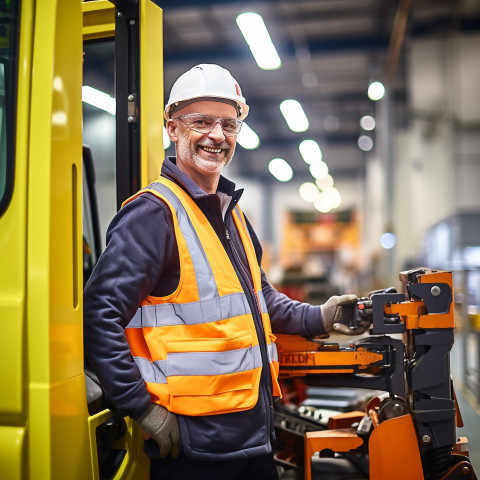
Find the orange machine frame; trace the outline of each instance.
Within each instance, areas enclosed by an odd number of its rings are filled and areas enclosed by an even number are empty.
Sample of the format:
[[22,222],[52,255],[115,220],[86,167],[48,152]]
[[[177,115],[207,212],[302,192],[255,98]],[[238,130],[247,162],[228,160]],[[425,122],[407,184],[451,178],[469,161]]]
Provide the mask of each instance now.
[[[469,461],[465,438],[456,441],[455,428],[462,425],[449,374],[449,360],[444,366],[444,374],[434,386],[430,385],[429,376],[438,376],[438,372],[416,372],[421,359],[428,369],[433,358],[427,358],[431,346],[427,344],[431,334],[443,341],[438,358],[444,358],[453,343],[454,316],[453,273],[423,268],[400,273],[403,294],[374,294],[369,301],[373,306],[372,337],[359,339],[345,346],[319,340],[287,335],[278,335],[277,340],[281,378],[301,377],[308,385],[336,385],[378,389],[389,391],[390,395],[383,396],[386,401],[396,401],[403,406],[398,415],[379,420],[379,411],[382,399],[376,396],[368,403],[366,412],[350,412],[330,420],[327,430],[306,431],[304,441],[305,480],[312,479],[311,460],[314,453],[329,450],[333,452],[368,451],[363,439],[351,425],[366,416],[371,425],[368,437],[369,475],[371,480],[399,479],[424,480],[425,464],[422,468],[422,458],[429,450],[442,451],[444,466],[437,479],[453,480],[460,470],[464,479],[476,479],[475,473]],[[436,438],[435,414],[429,418],[428,392],[443,392],[444,399],[433,398],[431,404],[435,413],[442,416],[448,430],[452,430],[443,442]],[[403,333],[403,341],[392,339],[384,333]],[[423,419],[431,430],[425,430]],[[455,439],[448,445],[452,433]],[[392,368],[396,363],[396,373]]]

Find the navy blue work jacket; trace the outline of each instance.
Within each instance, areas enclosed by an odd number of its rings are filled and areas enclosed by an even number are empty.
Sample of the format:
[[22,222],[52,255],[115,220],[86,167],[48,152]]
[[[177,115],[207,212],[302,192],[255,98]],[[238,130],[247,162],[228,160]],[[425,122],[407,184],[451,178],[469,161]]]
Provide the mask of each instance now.
[[[179,278],[179,261],[172,219],[169,209],[163,201],[147,192],[130,202],[115,215],[108,229],[106,246],[84,290],[84,333],[85,353],[92,368],[99,378],[108,398],[119,410],[135,419],[143,413],[150,403],[150,396],[130,353],[124,330],[147,295],[165,296],[175,291]],[[258,402],[251,410],[227,414],[198,417],[179,416],[183,451],[190,457],[209,460],[238,458],[269,453],[274,439],[273,402],[266,365],[262,375]],[[176,166],[174,156],[164,160],[161,175],[175,182],[188,192],[206,216],[225,248],[237,272],[242,271],[243,283],[250,273],[243,247],[230,212],[240,199],[244,190],[235,190],[235,184],[221,176],[217,194],[207,194]],[[274,333],[297,334],[308,336],[325,334],[320,307],[292,300],[275,289],[268,281],[262,269],[262,286]],[[262,250],[256,234],[246,219],[259,264],[261,264]],[[228,228],[237,255],[234,259],[225,233]]]

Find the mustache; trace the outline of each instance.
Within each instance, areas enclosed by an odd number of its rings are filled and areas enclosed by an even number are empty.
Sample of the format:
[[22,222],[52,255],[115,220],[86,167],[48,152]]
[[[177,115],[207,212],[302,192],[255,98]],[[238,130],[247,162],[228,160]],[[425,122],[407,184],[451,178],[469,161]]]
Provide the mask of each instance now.
[[219,148],[224,150],[228,150],[230,149],[230,145],[225,141],[219,142],[218,143],[211,141],[204,141],[200,143],[197,143],[197,146],[200,146],[214,148]]

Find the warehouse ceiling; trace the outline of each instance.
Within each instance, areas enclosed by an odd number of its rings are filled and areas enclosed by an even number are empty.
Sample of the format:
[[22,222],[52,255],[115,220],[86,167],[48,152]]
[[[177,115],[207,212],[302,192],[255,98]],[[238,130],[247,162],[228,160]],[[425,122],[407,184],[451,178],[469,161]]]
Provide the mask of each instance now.
[[[164,13],[164,76],[166,97],[176,77],[197,63],[217,63],[230,70],[240,84],[250,108],[247,124],[260,136],[260,147],[255,150],[246,150],[238,145],[234,162],[228,169],[237,175],[253,177],[261,181],[277,181],[268,173],[267,165],[272,158],[281,157],[292,166],[296,179],[309,178],[308,165],[303,161],[298,148],[299,142],[307,138],[315,140],[321,147],[324,159],[334,178],[363,176],[365,155],[356,143],[362,132],[359,119],[366,114],[374,116],[376,106],[367,96],[368,85],[373,80],[381,80],[387,87],[391,101],[394,126],[398,127],[409,123],[406,55],[410,39],[423,38],[443,39],[460,31],[480,31],[480,9],[478,1],[428,0],[297,0],[293,1],[269,0],[251,2],[219,1],[157,0]],[[262,16],[282,62],[278,70],[265,71],[258,67],[236,23],[237,14],[249,11],[256,12]],[[294,133],[288,127],[279,109],[279,103],[288,98],[299,100],[309,120],[309,129],[302,133]],[[375,140],[375,131],[367,133]]]
[[[368,99],[367,90],[370,81],[379,80],[386,84],[390,106],[391,129],[406,126],[409,122],[408,64],[406,60],[410,42],[417,39],[446,39],[458,33],[480,32],[480,0],[275,0],[249,1],[189,0],[154,0],[163,10],[164,26],[164,79],[166,100],[173,83],[180,74],[199,63],[216,63],[230,70],[239,83],[250,107],[247,123],[260,137],[260,147],[249,151],[238,145],[234,160],[228,168],[231,175],[248,177],[263,182],[276,182],[267,167],[270,160],[279,157],[285,159],[293,169],[295,180],[302,181],[311,178],[307,165],[303,160],[297,147],[303,139],[314,139],[321,147],[325,161],[334,179],[357,178],[364,175],[366,153],[357,146],[359,136],[366,133],[375,141],[375,133],[382,125],[372,132],[361,131],[360,118],[365,114],[375,116],[379,104]],[[262,16],[282,62],[278,70],[263,70],[258,67],[236,23],[236,16],[247,11],[256,12]],[[280,102],[290,98],[300,102],[309,120],[308,131],[294,134],[288,127],[279,109]],[[85,67],[90,59],[95,67],[86,71],[86,79],[101,72],[101,51],[97,50],[98,62],[87,53]],[[171,146],[166,153],[175,154]]]

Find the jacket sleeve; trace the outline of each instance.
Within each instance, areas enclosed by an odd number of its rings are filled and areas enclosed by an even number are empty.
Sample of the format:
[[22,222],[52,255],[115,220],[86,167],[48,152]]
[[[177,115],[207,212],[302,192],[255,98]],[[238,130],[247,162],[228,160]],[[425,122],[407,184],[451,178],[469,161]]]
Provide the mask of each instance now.
[[[288,296],[278,291],[268,280],[265,273],[262,268],[262,288],[273,331],[274,333],[289,334],[294,334],[308,336],[324,335],[326,332],[322,319],[321,308],[319,305],[314,305],[290,299]],[[252,226],[246,218],[247,224],[257,257],[260,267],[263,253],[261,245]]]
[[84,337],[85,353],[91,367],[98,377],[108,397],[118,409],[134,418],[138,418],[150,404],[150,396],[138,369],[132,358],[124,330],[144,299],[152,290],[158,282],[166,259],[171,258],[174,246],[173,225],[168,207],[159,200],[154,201],[147,193],[129,203],[116,214],[107,231],[107,245],[96,266],[84,290]]

